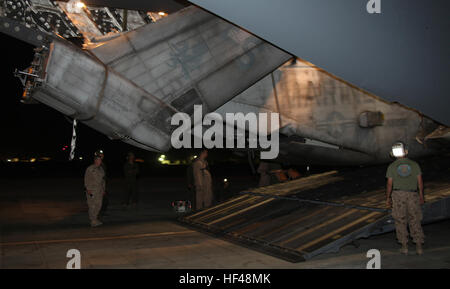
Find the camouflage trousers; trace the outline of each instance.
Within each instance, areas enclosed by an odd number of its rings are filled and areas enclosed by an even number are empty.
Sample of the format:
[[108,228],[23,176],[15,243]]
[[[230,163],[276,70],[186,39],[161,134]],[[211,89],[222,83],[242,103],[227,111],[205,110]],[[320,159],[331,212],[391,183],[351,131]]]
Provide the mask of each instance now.
[[98,217],[101,209],[102,207],[103,195],[101,191],[92,191],[92,196],[88,194],[86,194],[87,199],[88,209],[89,218],[91,222],[91,224],[94,224],[99,223]]
[[421,224],[422,218],[422,212],[421,208],[419,195],[417,192],[399,191],[393,191],[392,196],[393,207],[392,210],[392,216],[395,222],[396,232],[397,238],[400,243],[405,244],[408,242],[408,234],[407,225],[409,224],[410,233],[412,238],[415,243],[424,243],[424,235]]

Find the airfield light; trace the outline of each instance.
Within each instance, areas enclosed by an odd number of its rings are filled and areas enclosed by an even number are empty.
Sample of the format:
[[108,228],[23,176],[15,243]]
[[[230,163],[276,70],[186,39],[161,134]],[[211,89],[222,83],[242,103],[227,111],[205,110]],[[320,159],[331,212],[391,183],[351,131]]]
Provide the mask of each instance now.
[[7,162],[12,162],[12,159],[7,159]]
[[224,181],[225,183],[229,181],[225,178]]
[[36,158],[31,158],[29,161],[33,163],[34,162],[36,162]]
[[166,156],[165,155],[161,155],[158,159],[159,162],[164,165],[170,165],[171,163],[171,161],[170,160],[166,160]]

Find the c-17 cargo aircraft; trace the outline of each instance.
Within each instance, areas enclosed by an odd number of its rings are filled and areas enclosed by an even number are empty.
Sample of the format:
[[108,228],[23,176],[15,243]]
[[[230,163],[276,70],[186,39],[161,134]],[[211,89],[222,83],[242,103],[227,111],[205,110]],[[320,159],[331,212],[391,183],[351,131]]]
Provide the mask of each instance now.
[[[279,113],[280,148],[277,161],[298,164],[364,165],[389,162],[391,145],[402,140],[408,147],[411,158],[419,158],[438,153],[448,149],[449,127],[411,107],[388,101],[347,82],[307,61],[290,54],[243,29],[196,6],[187,6],[173,13],[137,11],[87,5],[79,1],[21,0],[14,1],[2,0],[1,5],[0,31],[36,46],[36,54],[29,69],[16,72],[24,84],[23,102],[40,102],[114,139],[151,151],[163,152],[171,149],[171,135],[175,127],[171,125],[171,116],[180,112],[193,116],[194,105],[202,105],[203,113],[215,112],[224,116],[228,113],[270,112]],[[234,127],[235,123],[225,124]]]

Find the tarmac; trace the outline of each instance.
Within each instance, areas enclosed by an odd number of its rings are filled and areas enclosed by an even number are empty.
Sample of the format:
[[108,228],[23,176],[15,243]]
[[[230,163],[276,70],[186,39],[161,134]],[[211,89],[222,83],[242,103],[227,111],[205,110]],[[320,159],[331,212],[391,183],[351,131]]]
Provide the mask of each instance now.
[[[177,215],[170,206],[172,201],[186,199],[188,194],[184,187],[185,179],[144,178],[139,181],[140,203],[135,207],[123,207],[122,202],[125,197],[123,181],[119,179],[113,179],[108,183],[110,204],[106,216],[103,217],[104,225],[97,228],[90,228],[88,220],[82,178],[62,178],[58,179],[40,178],[20,179],[0,179],[0,268],[42,269],[47,268],[64,269],[69,260],[66,256],[68,249],[78,249],[81,254],[81,268],[178,269],[295,269],[318,268],[365,268],[370,259],[366,256],[368,249],[378,249],[381,254],[381,268],[450,268],[450,220],[423,226],[426,235],[425,254],[421,256],[416,255],[414,245],[410,244],[410,252],[408,256],[400,255],[394,232],[359,240],[356,244],[344,246],[338,253],[330,253],[317,256],[305,262],[292,263],[258,252],[210,235],[187,228],[176,221]],[[235,189],[247,186],[255,180],[243,178],[234,180]]]

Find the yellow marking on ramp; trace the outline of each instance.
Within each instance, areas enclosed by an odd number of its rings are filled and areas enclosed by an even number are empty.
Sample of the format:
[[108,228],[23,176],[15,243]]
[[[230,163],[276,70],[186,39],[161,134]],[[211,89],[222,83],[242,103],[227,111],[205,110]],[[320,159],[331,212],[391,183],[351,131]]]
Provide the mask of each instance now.
[[199,222],[204,219],[206,218],[209,218],[217,215],[224,212],[225,211],[233,209],[236,207],[238,207],[246,204],[247,203],[251,203],[258,200],[263,198],[260,196],[254,196],[242,202],[239,202],[230,206],[219,210],[207,215],[199,217],[199,218],[194,221]]
[[217,223],[221,221],[229,218],[247,211],[262,205],[272,201],[276,199],[273,198],[271,198],[259,203],[258,203],[254,205],[238,211],[231,214],[218,219],[213,221],[207,224],[210,225]]
[[319,242],[331,237],[345,230],[350,227],[351,227],[368,219],[378,214],[382,214],[379,212],[373,212],[352,222],[344,226],[325,235],[308,243],[301,246],[295,249],[300,251],[313,245],[319,243]]
[[301,237],[317,230],[335,222],[348,216],[360,210],[355,209],[351,209],[351,210],[343,214],[329,220],[321,224],[311,228],[296,235],[280,243],[280,245],[283,245],[293,240],[297,239]]
[[306,219],[321,213],[331,208],[329,207],[324,207],[324,208],[317,210],[314,212],[310,214],[308,214],[302,217],[284,225],[276,229],[261,236],[260,238],[264,238],[272,234],[281,230],[285,229],[285,228],[295,224],[301,222]]

